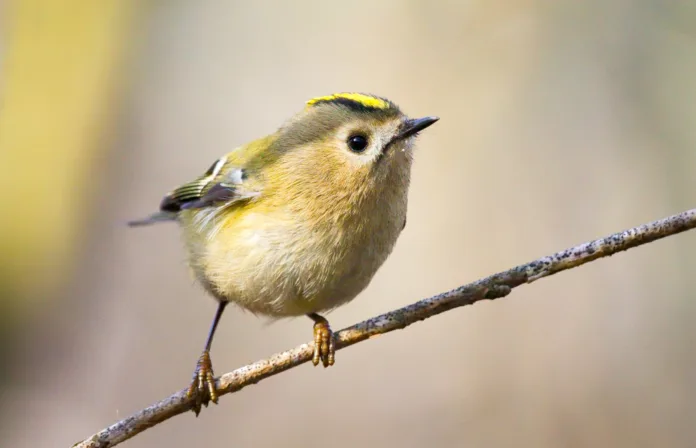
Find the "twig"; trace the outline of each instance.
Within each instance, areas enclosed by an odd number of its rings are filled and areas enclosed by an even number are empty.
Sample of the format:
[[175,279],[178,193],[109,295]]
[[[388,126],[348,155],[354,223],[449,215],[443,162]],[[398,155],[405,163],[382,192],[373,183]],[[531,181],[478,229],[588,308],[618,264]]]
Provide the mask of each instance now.
[[[696,208],[677,215],[643,225],[571,248],[491,276],[452,290],[381,315],[342,330],[336,334],[338,350],[378,335],[399,329],[454,308],[475,303],[480,300],[504,297],[515,287],[625,250],[691,229],[696,227]],[[186,397],[184,389],[167,398],[136,413],[129,417],[106,428],[74,446],[81,448],[101,448],[112,447],[161,422],[191,409],[192,401]],[[221,376],[217,381],[220,396],[235,392],[246,386],[312,360],[313,342],[276,354],[267,359],[242,367]]]

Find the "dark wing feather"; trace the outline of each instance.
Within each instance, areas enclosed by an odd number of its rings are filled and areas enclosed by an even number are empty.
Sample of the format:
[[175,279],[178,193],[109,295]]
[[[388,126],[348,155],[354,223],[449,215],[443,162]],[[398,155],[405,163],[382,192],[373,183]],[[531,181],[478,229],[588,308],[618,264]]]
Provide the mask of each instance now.
[[160,204],[160,211],[145,219],[130,222],[130,226],[144,225],[167,220],[176,220],[179,211],[201,208],[223,203],[228,203],[252,198],[258,195],[259,191],[251,191],[243,186],[243,181],[247,175],[242,168],[232,168],[224,169],[228,159],[224,157],[214,163],[204,175],[175,189],[164,197]]
[[182,210],[206,207],[219,203],[250,198],[255,194],[249,195],[242,186],[245,175],[244,170],[240,168],[226,167],[228,159],[224,157],[215,162],[206,172],[203,176],[176,189],[164,197],[160,205],[160,210],[168,212],[178,212]]
[[162,200],[159,207],[161,211],[177,212],[181,210],[183,205],[189,202],[194,201],[200,198],[203,190],[209,181],[204,179],[200,179],[189,183],[185,184],[166,195]]
[[191,209],[207,207],[222,202],[228,202],[237,199],[242,199],[241,195],[233,185],[228,185],[221,183],[216,183],[211,186],[198,198],[191,201],[185,202],[181,205],[181,209]]

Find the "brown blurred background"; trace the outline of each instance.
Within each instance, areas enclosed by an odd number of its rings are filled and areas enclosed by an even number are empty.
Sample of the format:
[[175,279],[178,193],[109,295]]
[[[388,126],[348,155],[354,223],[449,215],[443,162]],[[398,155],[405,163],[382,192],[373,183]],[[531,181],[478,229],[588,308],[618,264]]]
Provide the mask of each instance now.
[[[129,230],[124,221],[153,211],[166,190],[198,174],[226,150],[272,131],[311,97],[339,91],[364,91],[387,96],[413,116],[435,114],[443,119],[421,137],[413,177],[408,224],[393,255],[360,298],[330,315],[336,329],[583,241],[696,206],[696,2],[565,0],[284,2],[87,0],[17,0],[0,3],[0,266],[0,439],[2,446],[65,447],[187,385],[216,305],[190,280],[176,225]],[[303,366],[227,397],[196,420],[190,413],[155,427],[127,442],[129,446],[289,447],[420,446],[513,447],[696,447],[695,232],[667,239],[519,289],[508,298],[455,311],[341,352],[336,367],[326,371]],[[218,374],[310,340],[311,325],[304,319],[268,322],[235,310],[225,316],[212,351]]]

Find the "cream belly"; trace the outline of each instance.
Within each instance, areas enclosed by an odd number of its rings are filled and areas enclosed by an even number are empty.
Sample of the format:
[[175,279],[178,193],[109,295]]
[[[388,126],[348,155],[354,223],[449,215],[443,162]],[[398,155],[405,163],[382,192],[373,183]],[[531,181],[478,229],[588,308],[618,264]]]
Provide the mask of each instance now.
[[[201,282],[217,299],[233,302],[254,313],[278,317],[297,316],[335,308],[355,298],[368,284],[390,253],[403,227],[403,220],[385,220],[338,225],[322,224],[310,226],[306,221],[281,217],[272,218],[265,214],[248,213],[241,216],[233,216],[225,223],[204,226],[209,234],[189,246],[190,260],[199,260],[191,266]],[[405,200],[403,210],[395,214],[405,216]],[[362,229],[358,233],[355,226]],[[347,227],[351,232],[345,233]]]

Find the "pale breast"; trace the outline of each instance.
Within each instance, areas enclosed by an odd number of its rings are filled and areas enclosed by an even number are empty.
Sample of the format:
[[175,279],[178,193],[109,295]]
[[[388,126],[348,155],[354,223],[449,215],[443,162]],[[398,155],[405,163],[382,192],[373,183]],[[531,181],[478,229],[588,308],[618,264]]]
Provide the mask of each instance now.
[[392,250],[402,228],[406,205],[404,200],[390,203],[391,213],[382,214],[382,219],[368,219],[356,218],[355,222],[333,225],[329,223],[311,223],[280,213],[230,213],[217,216],[198,216],[197,220],[208,219],[205,226],[190,231],[205,230],[189,246],[193,268],[202,284],[219,299],[233,302],[255,313],[273,316],[296,316],[334,308],[352,299],[366,287]]
[[[293,316],[316,312],[336,307],[352,299],[367,286],[377,270],[388,256],[398,236],[398,229],[385,226],[371,238],[351,237],[338,230],[324,229],[319,231],[300,224],[290,225],[280,222],[270,225],[266,219],[265,226],[243,225],[221,231],[230,233],[209,242],[207,250],[205,277],[225,299],[232,301],[253,312],[278,316]],[[231,245],[223,242],[234,238],[238,243]]]
[[[302,184],[296,184],[294,196],[289,196],[284,188],[294,180],[286,177],[275,191],[269,186],[252,205],[235,208],[194,210],[182,220],[186,232],[191,264],[202,284],[219,299],[234,302],[255,313],[276,316],[296,316],[334,308],[352,299],[365,288],[391,252],[403,227],[406,218],[409,160],[401,155],[390,154],[390,158],[400,156],[404,162],[397,169],[385,170],[387,175],[368,185],[357,181],[326,187],[312,186],[305,177]],[[320,190],[324,198],[315,197]]]

